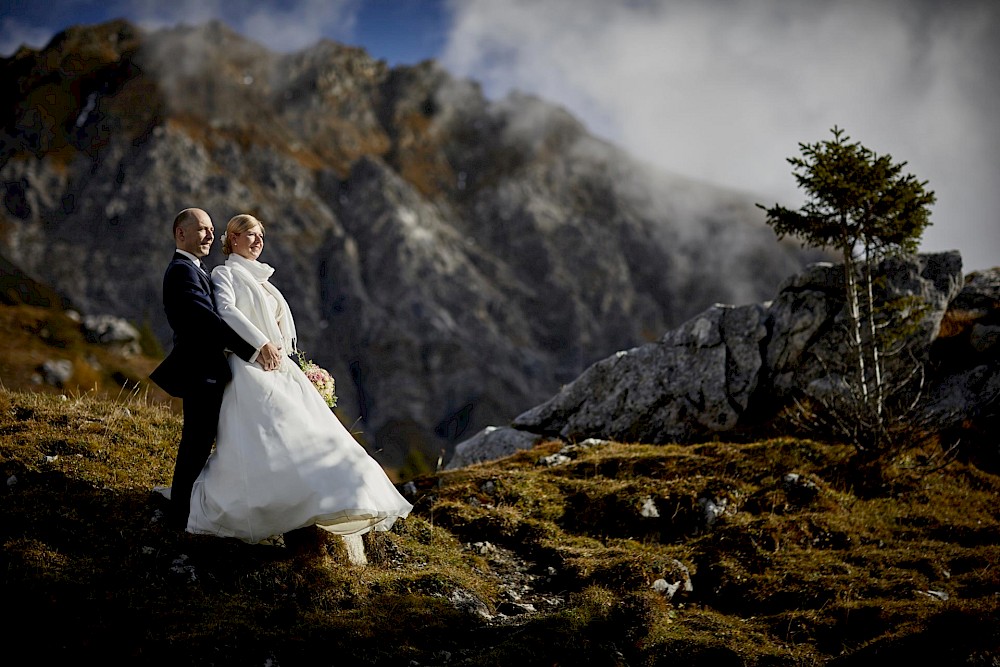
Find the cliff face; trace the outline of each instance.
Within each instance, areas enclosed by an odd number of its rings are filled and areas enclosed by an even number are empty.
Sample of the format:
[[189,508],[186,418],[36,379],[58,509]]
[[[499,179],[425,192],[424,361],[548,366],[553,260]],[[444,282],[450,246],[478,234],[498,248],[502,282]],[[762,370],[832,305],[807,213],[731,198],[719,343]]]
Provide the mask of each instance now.
[[384,462],[399,466],[411,450],[433,457],[488,423],[502,423],[555,392],[600,357],[653,340],[713,302],[746,303],[761,300],[814,256],[776,241],[748,197],[654,171],[591,135],[566,112],[537,99],[516,95],[495,102],[484,98],[474,83],[453,79],[432,62],[391,69],[359,50],[324,41],[300,53],[276,55],[217,24],[147,33],[120,22],[67,30],[41,51],[23,50],[0,63],[3,90],[16,91],[0,115],[0,252],[35,278],[54,286],[81,310],[149,321],[164,342],[170,339],[160,300],[161,274],[172,251],[169,225],[177,210],[196,205],[210,212],[220,233],[233,214],[250,211],[264,221],[268,234],[264,260],[277,268],[273,281],[289,296],[306,353],[337,375],[341,416]]

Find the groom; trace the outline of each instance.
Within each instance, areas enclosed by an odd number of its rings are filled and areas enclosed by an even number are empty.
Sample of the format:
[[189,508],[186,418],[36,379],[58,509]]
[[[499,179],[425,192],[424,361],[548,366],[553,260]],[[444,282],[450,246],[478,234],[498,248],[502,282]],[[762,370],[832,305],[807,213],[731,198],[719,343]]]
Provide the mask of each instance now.
[[175,217],[173,228],[176,250],[164,276],[163,299],[166,315],[173,332],[173,347],[167,358],[149,375],[150,379],[172,396],[181,398],[183,403],[183,426],[173,475],[169,518],[171,526],[183,531],[187,524],[193,484],[208,459],[216,436],[224,388],[232,377],[225,351],[230,350],[248,362],[257,362],[266,370],[276,369],[280,354],[272,343],[267,343],[258,350],[238,336],[220,317],[216,310],[211,281],[201,258],[208,255],[214,240],[214,225],[209,215],[199,208],[187,208]]

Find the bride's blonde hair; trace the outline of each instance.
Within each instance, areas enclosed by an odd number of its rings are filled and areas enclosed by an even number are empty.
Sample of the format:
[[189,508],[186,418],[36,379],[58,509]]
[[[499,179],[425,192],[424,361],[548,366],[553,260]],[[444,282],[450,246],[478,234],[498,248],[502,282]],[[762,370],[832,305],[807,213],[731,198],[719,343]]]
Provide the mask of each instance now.
[[228,257],[232,252],[232,247],[230,235],[244,232],[255,226],[259,227],[263,236],[264,231],[264,227],[262,223],[252,215],[248,214],[238,214],[230,219],[227,224],[225,236],[223,240],[222,249],[223,254]]

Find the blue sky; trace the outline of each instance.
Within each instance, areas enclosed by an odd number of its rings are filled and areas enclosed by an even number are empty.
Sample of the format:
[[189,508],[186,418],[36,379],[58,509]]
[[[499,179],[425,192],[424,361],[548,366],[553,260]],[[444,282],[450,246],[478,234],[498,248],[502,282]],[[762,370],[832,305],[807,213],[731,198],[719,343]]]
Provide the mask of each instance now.
[[798,155],[798,144],[827,140],[834,125],[879,154],[889,154],[932,188],[938,197],[922,250],[960,249],[967,271],[1000,265],[1000,131],[995,120],[1000,97],[1000,2],[983,0],[823,0],[437,0],[0,0],[0,54],[11,54],[22,42],[38,47],[66,26],[125,17],[149,29],[220,18],[239,32],[277,51],[299,51],[324,38],[359,46],[393,66],[435,58],[456,77],[477,80],[494,100],[514,90],[532,93],[568,109],[595,134],[616,143],[651,167],[744,191],[764,204],[802,205],[786,158]]
[[[265,30],[253,36],[275,50],[292,51],[307,47],[320,36],[363,47],[374,57],[384,59],[392,65],[411,64],[440,55],[445,45],[449,12],[444,0],[315,0],[311,1],[183,0],[172,2],[149,0],[1,0],[0,5],[0,55],[10,55],[23,41],[34,47],[42,46],[56,32],[70,25],[102,22],[117,18],[125,18],[143,25],[158,26],[182,22],[194,23],[213,18],[220,18],[241,32],[247,33],[248,16],[272,16],[280,28],[272,39]],[[286,23],[302,23],[299,31],[286,30]]]

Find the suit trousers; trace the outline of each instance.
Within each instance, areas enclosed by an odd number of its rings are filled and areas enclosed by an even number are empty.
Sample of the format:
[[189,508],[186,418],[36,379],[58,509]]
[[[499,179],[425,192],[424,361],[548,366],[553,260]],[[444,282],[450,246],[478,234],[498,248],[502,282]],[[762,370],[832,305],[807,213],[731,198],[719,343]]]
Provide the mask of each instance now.
[[193,485],[204,467],[211,453],[217,435],[224,385],[207,385],[198,391],[190,393],[183,398],[183,427],[174,469],[171,491],[171,520],[174,526],[181,530],[185,529],[190,511],[190,502]]

